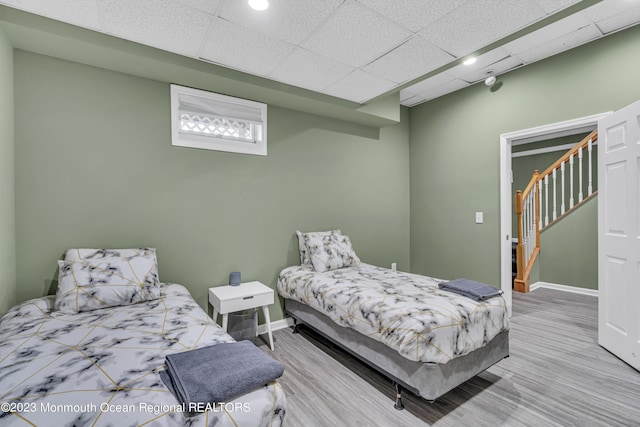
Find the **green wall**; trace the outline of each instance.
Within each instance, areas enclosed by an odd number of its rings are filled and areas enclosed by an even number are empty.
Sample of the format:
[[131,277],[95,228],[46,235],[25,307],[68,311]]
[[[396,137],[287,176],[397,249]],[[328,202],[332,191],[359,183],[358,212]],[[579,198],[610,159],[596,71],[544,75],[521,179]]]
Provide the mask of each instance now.
[[541,235],[541,249],[539,257],[539,281],[591,289],[598,289],[597,218],[597,197],[592,197],[569,215],[550,226]]
[[[409,142],[407,109],[402,109],[402,123],[371,133],[371,128],[280,108],[268,107],[268,157],[173,147],[170,142],[169,84],[17,50],[15,56],[16,133],[17,247],[18,301],[54,292],[58,260],[69,247],[126,247],[146,245],[158,248],[160,280],[185,284],[203,307],[207,306],[207,287],[228,283],[229,271],[241,271],[244,280],[259,280],[275,288],[277,276],[281,268],[299,263],[295,230],[323,230],[338,227],[351,236],[356,250],[364,262],[381,265],[398,262],[398,268],[409,269]],[[271,309],[272,320],[283,318],[279,303]]]
[[[500,246],[502,237],[499,231],[499,138],[500,134],[618,109],[640,99],[640,81],[637,76],[640,67],[640,25],[498,77],[499,86],[491,89],[479,84],[410,109],[411,199],[411,271],[447,278],[463,276],[500,286]],[[484,224],[474,224],[474,211],[484,211]]]
[[15,186],[14,163],[14,95],[13,47],[0,26],[0,163],[0,316],[15,303],[16,279],[15,213]]

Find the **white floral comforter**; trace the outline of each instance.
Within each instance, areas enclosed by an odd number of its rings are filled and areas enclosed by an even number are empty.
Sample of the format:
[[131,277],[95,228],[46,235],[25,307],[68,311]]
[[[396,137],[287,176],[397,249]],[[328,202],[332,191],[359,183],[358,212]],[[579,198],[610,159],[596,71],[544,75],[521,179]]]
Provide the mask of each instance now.
[[280,274],[278,281],[278,290],[281,296],[304,303],[325,314],[339,325],[352,328],[396,350],[405,357],[414,361],[438,363],[445,363],[452,359],[469,353],[483,346],[501,332],[509,329],[509,320],[505,300],[500,296],[481,302],[437,288],[439,280],[428,277],[385,269],[362,263],[356,267],[344,268],[321,273],[315,272],[308,266],[297,266],[285,268]]
[[54,297],[44,297],[25,302],[11,309],[0,321],[0,425],[7,426],[208,426],[281,426],[286,412],[284,392],[278,383],[274,382],[230,402],[191,409],[208,411],[195,416],[188,416],[165,386],[157,373],[164,368],[165,355],[223,342],[232,342],[233,338],[214,323],[181,285],[165,285],[160,299],[133,305],[108,308],[76,314],[53,313]]

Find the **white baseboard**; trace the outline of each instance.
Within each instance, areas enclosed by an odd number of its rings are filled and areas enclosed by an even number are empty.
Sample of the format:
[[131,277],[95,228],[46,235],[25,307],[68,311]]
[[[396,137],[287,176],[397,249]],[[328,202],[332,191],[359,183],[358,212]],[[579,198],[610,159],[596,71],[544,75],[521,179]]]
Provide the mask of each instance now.
[[[271,322],[271,326],[272,332],[278,330],[293,326],[293,319],[291,318],[287,318],[280,320]],[[258,333],[259,335],[266,334],[267,332],[266,325],[261,323],[258,327]]]
[[598,290],[588,289],[552,283],[539,281],[535,283],[530,286],[530,292],[534,291],[539,288],[545,288],[574,293],[592,296],[598,297],[599,293]]

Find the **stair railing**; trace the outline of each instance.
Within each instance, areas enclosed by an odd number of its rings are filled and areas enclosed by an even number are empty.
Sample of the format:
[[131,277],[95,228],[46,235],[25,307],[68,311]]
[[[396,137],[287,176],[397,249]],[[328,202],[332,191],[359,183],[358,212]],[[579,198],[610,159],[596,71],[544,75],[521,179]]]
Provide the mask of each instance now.
[[[540,250],[540,232],[597,193],[593,189],[593,170],[595,157],[591,154],[598,137],[596,129],[574,146],[542,173],[534,171],[532,178],[524,191],[517,190],[515,198],[515,208],[517,216],[518,232],[518,243],[516,248],[517,266],[517,274],[514,284],[514,289],[519,292],[529,292],[531,270]],[[584,197],[583,161],[585,150],[588,158],[587,165],[588,173],[586,197]],[[574,184],[575,178],[574,171],[576,162],[578,170],[577,185],[577,203],[575,197]],[[567,167],[569,171],[568,209],[567,204],[565,174]],[[558,215],[558,189],[556,185],[560,174],[560,207]],[[549,185],[551,185],[551,202],[549,201],[550,195]]]

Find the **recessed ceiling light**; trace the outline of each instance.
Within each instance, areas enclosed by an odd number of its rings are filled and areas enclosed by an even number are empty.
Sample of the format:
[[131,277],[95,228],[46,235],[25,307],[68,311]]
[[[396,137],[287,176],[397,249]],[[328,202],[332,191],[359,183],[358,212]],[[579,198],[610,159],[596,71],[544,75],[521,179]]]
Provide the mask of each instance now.
[[249,0],[248,2],[251,8],[255,10],[262,11],[267,9],[269,5],[268,0]]
[[470,65],[474,64],[477,60],[477,58],[475,57],[471,57],[469,58],[462,63],[465,65]]

